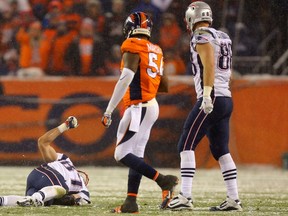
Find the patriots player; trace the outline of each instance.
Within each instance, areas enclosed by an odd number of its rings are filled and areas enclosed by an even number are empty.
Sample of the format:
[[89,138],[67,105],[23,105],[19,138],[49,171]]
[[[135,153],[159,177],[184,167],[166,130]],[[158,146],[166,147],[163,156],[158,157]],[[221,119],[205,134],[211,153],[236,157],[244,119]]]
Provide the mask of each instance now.
[[26,196],[4,196],[0,197],[0,206],[16,206],[17,204],[20,206],[66,205],[84,205],[90,203],[90,197],[89,192],[86,186],[89,180],[88,175],[83,172],[76,169],[70,159],[64,154],[56,152],[54,148],[50,145],[58,136],[69,129],[78,127],[78,120],[73,116],[69,116],[66,121],[57,127],[50,130],[43,135],[38,140],[38,147],[45,162],[45,163],[33,170],[27,177],[26,192]]
[[210,27],[212,23],[212,12],[210,6],[204,2],[197,1],[190,4],[187,9],[185,14],[185,18],[188,30],[191,32],[191,38],[190,47],[192,70],[197,96],[197,101],[187,118],[180,138],[178,144],[178,148],[181,160],[181,190],[180,194],[172,199],[168,206],[169,209],[176,210],[188,209],[189,210],[193,209],[192,194],[192,185],[196,167],[196,163],[194,151],[201,140],[206,134],[210,143],[210,149],[213,156],[219,163],[227,191],[227,197],[225,201],[218,206],[209,208],[212,211],[242,211],[242,206],[238,196],[237,175],[237,171],[236,166],[230,154],[228,145],[229,139],[229,122],[233,107],[229,85],[231,73],[232,52],[231,50],[232,42],[227,34]]
[[163,201],[161,205],[166,207],[167,202],[170,198],[174,188],[178,182],[178,177],[171,175],[163,175],[143,161],[144,153],[150,134],[151,129],[158,117],[159,113],[159,107],[156,98],[157,92],[166,91],[168,90],[167,78],[163,72],[163,55],[162,50],[158,45],[152,44],[149,40],[151,33],[152,25],[152,21],[148,15],[142,12],[136,12],[129,15],[124,24],[123,32],[126,39],[121,46],[122,57],[121,68],[121,75],[114,89],[114,91],[102,119],[103,126],[109,127],[111,123],[111,116],[114,110],[122,98],[126,109],[120,122],[117,133],[117,141],[114,156],[117,161],[129,167],[128,184],[127,196],[123,204],[112,211],[115,213],[138,213],[138,206],[136,200],[142,175],[156,182],[162,190],[162,195]]

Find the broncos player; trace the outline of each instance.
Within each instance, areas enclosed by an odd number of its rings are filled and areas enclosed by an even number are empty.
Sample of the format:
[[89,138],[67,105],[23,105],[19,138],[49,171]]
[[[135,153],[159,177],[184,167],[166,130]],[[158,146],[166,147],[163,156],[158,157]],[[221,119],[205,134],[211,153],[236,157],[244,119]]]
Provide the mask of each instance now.
[[136,200],[141,179],[143,175],[152,180],[156,181],[162,190],[163,204],[165,207],[167,199],[170,199],[174,188],[178,182],[178,177],[171,175],[163,175],[143,161],[145,148],[149,138],[151,129],[158,117],[159,113],[159,107],[156,98],[157,92],[168,91],[168,86],[167,79],[163,72],[163,54],[161,49],[158,45],[152,44],[149,40],[152,28],[152,21],[148,15],[142,12],[135,12],[128,16],[124,24],[123,32],[126,39],[121,46],[122,57],[121,68],[121,74],[102,119],[104,126],[109,127],[112,121],[111,116],[114,110],[122,99],[126,108],[123,116],[120,122],[117,133],[117,142],[114,156],[117,161],[129,167],[128,184],[127,196],[123,205],[114,209],[113,212],[118,213],[138,213],[138,206]]
[[181,192],[169,203],[168,208],[174,210],[189,209],[193,209],[192,198],[192,185],[196,167],[196,163],[194,151],[202,138],[206,135],[210,142],[210,149],[213,156],[219,163],[227,191],[227,197],[225,201],[218,206],[209,208],[212,211],[229,211],[231,210],[242,211],[241,203],[238,196],[237,177],[237,171],[236,166],[229,152],[228,141],[229,143],[229,121],[233,108],[229,83],[231,72],[232,53],[231,49],[232,43],[228,35],[223,32],[210,27],[212,23],[212,12],[210,6],[204,2],[200,1],[196,1],[188,6],[185,16],[187,27],[191,34],[190,50],[191,56],[192,69],[197,97],[197,101],[187,118],[178,144],[178,148],[181,159]]
[[[74,166],[71,160],[64,154],[56,152],[54,148],[50,145],[58,136],[69,129],[78,127],[78,122],[76,118],[72,116],[69,116],[66,121],[59,126],[48,131],[38,139],[38,147],[43,159],[46,163],[34,169],[27,177],[26,196],[4,196],[0,197],[0,206],[14,206],[18,204],[20,206],[31,206],[56,205],[82,205],[90,203],[90,196],[86,186],[89,180],[88,175],[82,171],[78,171]],[[85,177],[82,176],[83,173]]]

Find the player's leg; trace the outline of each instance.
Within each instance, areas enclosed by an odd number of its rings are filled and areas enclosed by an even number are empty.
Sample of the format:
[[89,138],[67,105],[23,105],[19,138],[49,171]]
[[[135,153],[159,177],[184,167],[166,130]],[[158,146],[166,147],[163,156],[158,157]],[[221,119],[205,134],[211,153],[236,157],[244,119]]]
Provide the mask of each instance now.
[[68,186],[67,186],[64,178],[60,173],[53,169],[47,166],[42,165],[42,166],[36,168],[28,175],[26,185],[26,196],[30,196],[45,187],[50,186],[58,185],[68,190]]
[[24,196],[10,195],[8,196],[0,196],[0,206],[17,206],[17,201],[23,198],[24,198]]
[[[137,133],[131,131],[126,128],[126,132],[123,136],[121,140],[117,145],[115,152],[115,159],[118,161],[140,173],[146,177],[156,181],[161,188],[163,185],[164,176],[152,167],[146,163],[140,158],[133,153],[133,151],[135,143],[135,138],[139,132]],[[151,106],[143,107],[142,109],[142,113],[141,115],[143,120],[141,121],[145,122],[147,120],[148,123],[147,124],[148,129],[152,127],[153,123],[154,124],[158,117],[159,109],[157,102],[154,104],[149,105]]]
[[193,179],[195,174],[196,168],[196,163],[194,151],[200,141],[205,135],[207,128],[209,124],[209,118],[202,110],[198,110],[201,104],[201,101],[197,101],[197,102],[189,114],[184,124],[183,130],[178,143],[178,149],[180,153],[181,163],[180,162],[181,172],[181,185],[180,194],[172,199],[174,200],[169,203],[168,208],[174,210],[180,210],[185,209],[190,210],[193,208],[192,197],[192,193]]
[[42,206],[46,202],[54,198],[58,198],[64,196],[68,188],[62,175],[52,169],[44,166],[40,166],[32,171],[27,178],[26,192],[26,196],[24,199],[18,200],[18,205],[23,206]]
[[[132,174],[130,177],[134,178],[138,175],[139,179],[139,174],[156,181],[161,188],[166,188],[169,183],[169,189],[177,184],[176,181],[178,182],[178,178],[176,177],[167,181],[168,177],[164,176],[148,164],[144,162],[142,154],[135,153],[135,147],[138,134],[140,134],[143,123],[147,121],[147,124],[145,123],[149,131],[154,123],[158,117],[159,109],[157,102],[155,104],[148,107],[143,107],[141,115],[141,125],[137,133],[129,130],[128,127],[130,122],[126,120],[130,118],[124,115],[129,115],[129,107],[125,112],[123,117],[120,123],[118,131],[117,144],[115,152],[115,159],[120,162],[132,169],[136,172],[134,176]],[[143,154],[147,142],[143,146]],[[147,139],[148,141],[149,132]],[[136,154],[141,155],[140,157]]]
[[[154,124],[158,117],[159,113],[159,109],[158,104],[154,103],[156,104],[149,104],[145,107],[143,108],[145,111],[145,115],[141,120],[139,131],[135,136],[135,141],[133,147],[133,154],[134,154],[140,158],[144,158],[144,153],[150,136],[151,130]],[[176,176],[168,175],[164,177],[163,175],[159,174],[159,176],[157,180],[156,181],[161,188],[162,190],[162,201],[161,208],[165,208],[167,205],[169,200],[172,198],[175,184],[175,180],[176,181],[178,182],[178,178]]]
[[222,119],[215,124],[209,130],[207,135],[209,139],[210,143],[210,148],[213,156],[219,163],[227,191],[227,199],[220,205],[212,208],[209,210],[216,211],[222,211],[237,210],[241,211],[242,209],[239,199],[237,181],[237,169],[229,151],[229,122],[232,110],[232,102],[231,98],[226,98],[217,98],[214,108],[216,112],[221,108],[223,115]]
[[[138,205],[136,201],[137,199],[138,191],[142,176],[143,175],[139,173],[133,169],[129,167],[128,182],[127,192],[127,196],[123,204],[120,206],[112,210],[112,212],[119,213],[121,212],[126,213],[124,212],[131,213],[137,213],[138,211]],[[128,142],[125,147],[126,148],[121,148],[122,154],[128,154],[133,151],[133,144],[135,143],[136,139],[136,132],[131,131],[130,132],[128,128],[130,124],[131,118],[131,109],[127,108],[129,109],[126,109],[122,118],[119,124],[117,134],[117,143],[120,143],[123,139],[129,140],[130,144]],[[116,145],[115,153],[114,151],[115,156],[114,156],[117,161],[117,155],[119,154],[119,150]]]
[[[116,147],[114,156],[116,160],[120,162],[147,177],[151,179],[158,175],[157,171],[150,166],[144,162],[144,160],[134,154],[134,147],[136,144],[136,138],[139,132],[137,133],[130,130],[129,129],[130,122],[130,118],[125,116],[131,116],[130,108],[128,108],[125,112],[123,118],[120,123],[118,131],[117,141],[117,145]],[[141,118],[141,122],[142,122],[144,118],[151,118],[151,116],[146,115],[147,110],[147,106],[142,108]],[[157,120],[158,112],[157,114],[156,118]]]
[[53,199],[57,199],[63,197],[66,193],[66,189],[61,186],[57,185],[52,185],[54,186],[47,186],[41,189],[30,196],[26,196],[23,198],[18,200],[17,203],[20,206],[24,206],[22,207],[29,206],[33,206],[37,207],[39,206],[43,206],[45,202],[47,202]]

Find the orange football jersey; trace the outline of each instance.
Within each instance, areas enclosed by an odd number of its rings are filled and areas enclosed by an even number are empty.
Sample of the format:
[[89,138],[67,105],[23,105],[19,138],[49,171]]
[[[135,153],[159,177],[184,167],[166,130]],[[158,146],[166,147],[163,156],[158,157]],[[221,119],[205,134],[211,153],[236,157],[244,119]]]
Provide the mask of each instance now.
[[[126,52],[134,53],[139,55],[140,59],[138,69],[135,73],[134,77],[123,99],[124,103],[126,107],[141,102],[149,101],[155,97],[157,93],[163,71],[163,54],[161,48],[157,45],[153,44],[149,41],[144,39],[136,38],[127,38],[123,43],[121,47],[122,54]],[[123,69],[124,63],[122,59],[121,66],[121,70]]]

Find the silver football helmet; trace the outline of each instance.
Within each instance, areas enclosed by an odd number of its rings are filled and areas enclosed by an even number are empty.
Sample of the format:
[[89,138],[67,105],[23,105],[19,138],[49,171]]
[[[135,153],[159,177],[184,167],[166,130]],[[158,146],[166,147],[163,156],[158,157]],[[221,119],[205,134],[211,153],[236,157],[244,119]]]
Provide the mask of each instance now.
[[206,21],[207,22],[211,25],[213,20],[212,17],[212,11],[210,7],[207,3],[201,1],[197,1],[192,3],[188,6],[188,7],[185,14],[186,26],[187,24],[187,29],[193,32],[194,29],[193,28],[195,24],[202,21]]

